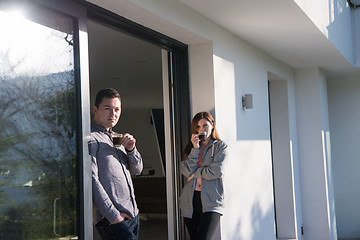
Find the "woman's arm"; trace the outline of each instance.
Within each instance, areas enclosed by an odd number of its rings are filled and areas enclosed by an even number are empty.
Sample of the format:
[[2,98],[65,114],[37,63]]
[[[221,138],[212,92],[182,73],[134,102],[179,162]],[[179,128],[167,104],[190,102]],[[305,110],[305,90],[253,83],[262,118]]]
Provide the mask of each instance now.
[[[227,153],[227,145],[222,142],[217,145],[219,146],[212,146],[217,148],[214,153],[214,158],[211,164],[207,166],[203,166],[197,169],[194,173],[194,177],[197,178],[202,178],[206,180],[213,180],[222,177],[223,172],[224,160],[226,159]],[[206,157],[210,156],[208,155],[208,153]],[[211,151],[210,148],[209,151]]]
[[180,170],[183,175],[189,179],[198,168],[197,163],[198,165],[198,161],[199,149],[197,148],[192,148],[187,158],[180,163]]

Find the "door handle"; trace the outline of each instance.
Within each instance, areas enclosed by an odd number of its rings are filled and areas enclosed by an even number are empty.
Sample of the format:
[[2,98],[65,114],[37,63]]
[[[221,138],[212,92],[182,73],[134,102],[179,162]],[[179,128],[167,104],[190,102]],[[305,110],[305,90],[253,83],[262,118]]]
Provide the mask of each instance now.
[[54,212],[53,217],[53,232],[56,236],[60,236],[61,235],[57,233],[56,230],[56,211],[57,207],[56,207],[58,199],[59,200],[61,199],[59,198],[55,198],[54,202],[53,203],[53,210],[54,210],[53,214]]

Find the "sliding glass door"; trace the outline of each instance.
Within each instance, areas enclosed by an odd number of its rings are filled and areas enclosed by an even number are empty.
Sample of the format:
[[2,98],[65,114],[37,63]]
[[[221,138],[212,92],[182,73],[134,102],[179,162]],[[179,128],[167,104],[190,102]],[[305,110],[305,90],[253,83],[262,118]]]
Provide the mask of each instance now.
[[75,59],[76,51],[76,23],[73,18],[50,10],[38,7],[29,9],[19,7],[9,8],[4,5],[0,9],[0,132],[0,239],[78,239],[80,228],[80,205],[79,187],[81,181],[79,177],[80,158],[81,152],[79,146],[78,107],[78,84],[76,78]]
[[[53,239],[93,239],[91,163],[87,145],[90,133],[89,58],[87,23],[87,14],[109,26],[124,27],[133,35],[157,46],[160,58],[160,49],[173,54],[171,58],[167,58],[170,77],[162,76],[169,82],[164,92],[168,94],[168,108],[166,112],[167,130],[171,129],[171,136],[168,140],[171,145],[171,156],[165,163],[171,166],[178,164],[183,146],[188,138],[182,133],[187,132],[189,121],[189,102],[187,52],[186,45],[147,29],[84,1],[62,0],[0,0],[0,186],[0,239],[32,240]],[[179,190],[178,181],[168,180],[166,184],[167,200],[167,211],[173,219],[168,223],[169,239],[179,238],[179,227],[177,202],[177,195],[173,192]],[[169,179],[175,178],[176,168],[167,168]],[[161,73],[158,79],[161,85]]]

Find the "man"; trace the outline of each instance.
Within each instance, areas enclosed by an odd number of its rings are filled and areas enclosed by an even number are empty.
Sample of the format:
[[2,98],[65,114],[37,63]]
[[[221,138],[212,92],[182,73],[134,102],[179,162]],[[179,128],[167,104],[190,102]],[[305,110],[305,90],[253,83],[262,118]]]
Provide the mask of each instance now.
[[112,140],[112,129],[118,122],[121,112],[121,101],[119,93],[115,89],[108,88],[100,90],[97,94],[95,104],[93,107],[94,121],[91,132],[91,139],[89,143],[89,147],[92,160],[92,177],[93,201],[95,209],[94,215],[95,225],[100,235],[104,240],[113,239],[138,239],[139,224],[138,209],[135,200],[133,185],[131,178],[131,174],[140,174],[143,168],[142,158],[135,145],[136,141],[134,137],[127,133],[123,135],[121,146],[114,146]]

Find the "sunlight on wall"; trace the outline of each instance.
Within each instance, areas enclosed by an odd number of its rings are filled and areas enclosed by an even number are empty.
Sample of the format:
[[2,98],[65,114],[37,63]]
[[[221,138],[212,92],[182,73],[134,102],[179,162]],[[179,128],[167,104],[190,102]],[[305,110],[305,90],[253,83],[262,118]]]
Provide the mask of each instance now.
[[336,239],[337,237],[336,225],[335,206],[334,195],[333,190],[334,188],[332,172],[331,155],[331,149],[330,132],[328,131],[322,131],[322,132],[323,154],[325,167],[324,166],[327,182],[326,189],[327,199],[328,207],[327,205],[328,217],[328,222],[330,231],[331,239]]
[[[213,54],[214,68],[214,79],[218,79],[214,81],[215,97],[215,103],[217,127],[219,130],[220,136],[224,139],[236,139],[236,130],[228,126],[236,126],[236,119],[234,115],[236,111],[236,98],[234,93],[235,85],[235,75],[234,64]],[[221,99],[216,98],[221,95]]]
[[275,235],[274,225],[272,226],[268,223],[274,221],[272,178],[271,162],[270,155],[270,146],[269,141],[263,140],[256,140],[252,141],[242,141],[229,145],[230,152],[225,172],[225,197],[226,203],[225,208],[225,212],[222,224],[222,231],[224,239],[240,239],[244,240],[251,239],[264,239],[265,235],[269,239],[273,239]]

